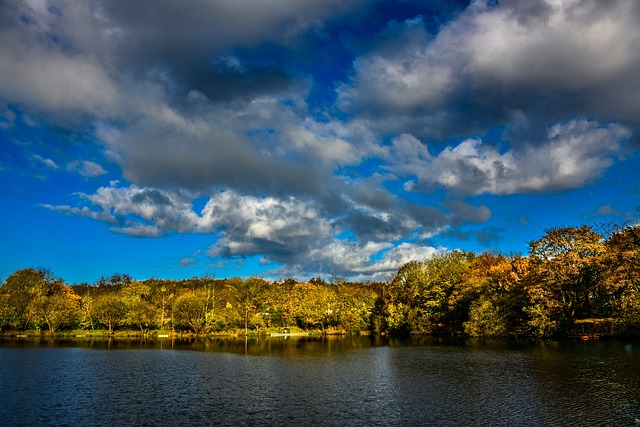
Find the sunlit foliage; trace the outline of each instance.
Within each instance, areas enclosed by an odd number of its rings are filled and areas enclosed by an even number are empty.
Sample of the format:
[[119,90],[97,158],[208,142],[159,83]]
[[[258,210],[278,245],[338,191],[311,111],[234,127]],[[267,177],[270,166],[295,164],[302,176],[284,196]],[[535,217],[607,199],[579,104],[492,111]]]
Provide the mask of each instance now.
[[293,279],[271,282],[259,277],[218,279],[208,276],[178,281],[153,279],[137,281],[125,274],[116,274],[92,284],[68,285],[45,269],[29,268],[15,271],[0,286],[0,331],[33,331],[52,334],[62,330],[80,329],[113,333],[117,330],[147,333],[152,330],[192,333],[265,333],[293,327],[306,331],[324,333],[438,334],[480,336],[563,336],[581,334],[640,334],[640,225],[634,224],[612,229],[605,236],[588,226],[552,228],[539,239],[531,242],[528,256],[507,256],[493,252],[478,254],[460,251],[441,252],[426,259],[407,262],[388,283],[351,283],[335,275],[327,281],[317,277],[304,282]]

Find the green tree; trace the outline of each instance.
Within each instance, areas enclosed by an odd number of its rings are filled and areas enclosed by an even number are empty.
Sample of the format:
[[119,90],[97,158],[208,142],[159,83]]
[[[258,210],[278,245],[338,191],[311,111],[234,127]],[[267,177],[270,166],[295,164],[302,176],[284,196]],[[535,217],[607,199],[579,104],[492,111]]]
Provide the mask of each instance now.
[[5,293],[0,292],[0,332],[5,328],[10,325],[13,316],[13,312],[12,308],[9,304],[9,295]]
[[0,293],[5,305],[4,309],[7,326],[23,330],[28,328],[31,323],[36,319],[36,314],[33,302],[45,292],[49,284],[54,280],[50,272],[45,269],[26,268],[15,272],[7,278],[4,284],[0,289]]
[[357,333],[367,330],[371,327],[372,315],[374,310],[377,297],[375,291],[366,286],[355,284],[348,284],[341,282],[340,284],[334,285],[336,313],[335,314],[337,326],[350,333]]
[[310,328],[318,328],[325,331],[330,325],[336,324],[336,316],[338,307],[335,292],[333,292],[329,285],[317,283],[304,282],[295,284],[290,290],[285,301],[285,309],[291,319],[295,319],[298,326],[305,329]]
[[237,305],[240,307],[244,321],[245,334],[248,334],[249,320],[259,307],[261,295],[268,289],[268,284],[264,279],[257,277],[251,277],[243,281],[241,278],[234,278],[229,281],[229,287]]
[[149,279],[143,282],[150,290],[149,301],[156,309],[158,326],[162,331],[166,326],[169,321],[173,327],[173,310],[175,299],[178,292],[177,290],[178,286],[177,282],[169,280]]
[[100,323],[107,327],[109,334],[112,334],[115,329],[122,324],[126,317],[128,312],[128,308],[124,299],[117,292],[108,292],[98,295],[93,298],[91,309],[92,309],[92,317],[96,318]]
[[201,333],[205,326],[206,310],[205,312],[206,302],[206,293],[200,289],[195,291],[190,290],[177,297],[175,302],[174,311],[175,320],[178,325],[188,326],[195,333]]
[[388,287],[387,323],[391,332],[396,333],[406,332],[420,334],[425,334],[449,332],[451,327],[451,314],[448,301],[455,287],[461,280],[476,254],[459,251],[451,251],[435,255],[422,262],[412,261],[401,267]]
[[32,302],[34,311],[37,319],[48,328],[50,334],[53,335],[61,326],[72,326],[78,321],[81,311],[81,298],[73,292],[73,290],[65,285],[61,280],[57,280],[48,286],[45,292],[35,298]]
[[137,326],[142,334],[146,333],[150,327],[154,325],[156,321],[156,309],[150,301],[151,295],[151,289],[146,283],[134,281],[124,284],[121,289],[120,293],[127,308],[127,314],[125,320],[128,324]]
[[464,323],[465,332],[469,335],[474,336],[503,336],[508,334],[509,329],[506,317],[503,311],[489,299],[482,298],[473,302],[470,308],[469,317],[469,321]]

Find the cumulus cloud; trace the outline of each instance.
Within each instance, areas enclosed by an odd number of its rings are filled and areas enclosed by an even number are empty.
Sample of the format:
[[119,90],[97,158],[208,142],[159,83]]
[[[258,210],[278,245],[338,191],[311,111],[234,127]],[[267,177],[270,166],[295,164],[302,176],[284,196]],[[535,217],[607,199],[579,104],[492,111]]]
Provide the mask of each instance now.
[[461,241],[477,240],[480,245],[484,247],[493,247],[500,239],[501,230],[496,227],[485,227],[478,230],[473,229],[469,230],[463,230],[459,228],[454,228],[442,233],[442,235],[455,238],[456,240]]
[[187,102],[199,112],[188,115],[167,105],[149,109],[147,116],[126,126],[99,126],[97,135],[107,148],[110,158],[120,164],[127,179],[139,185],[185,187],[197,191],[208,191],[212,188],[235,188],[248,193],[268,192],[321,195],[327,182],[333,182],[331,164],[359,162],[352,145],[329,130],[324,135],[310,133],[294,114],[288,111],[277,98],[263,98],[231,107],[215,105],[192,92]]
[[339,89],[341,107],[347,110],[368,110],[377,115],[395,114],[402,112],[413,114],[442,106],[456,85],[456,78],[452,66],[441,61],[435,53],[424,48],[429,45],[430,40],[420,21],[410,20],[404,28],[395,23],[386,32],[385,42],[374,51],[357,59],[354,65],[356,72],[352,83],[342,85]]
[[10,103],[17,103],[36,113],[42,114],[58,123],[79,123],[82,118],[101,116],[115,117],[126,104],[121,89],[110,74],[106,59],[95,54],[106,45],[106,40],[91,46],[83,45],[85,40],[102,37],[90,23],[95,21],[90,7],[84,3],[62,3],[58,6],[47,2],[6,3],[0,11],[0,18],[4,24],[0,28],[0,37],[4,41],[0,47],[0,73],[4,76],[0,83],[0,97]]
[[549,122],[564,122],[579,116],[592,118],[601,122],[617,120],[635,128],[638,124],[640,102],[634,94],[640,89],[640,77],[636,71],[640,62],[640,54],[636,48],[640,38],[638,2],[624,0],[602,3],[586,0],[553,2],[545,1],[500,2],[497,6],[477,1],[433,36],[412,20],[390,28],[405,42],[390,49],[385,42],[365,53],[355,61],[353,79],[339,88],[339,100],[342,108],[355,114],[366,114],[372,118],[372,125],[390,132],[409,132],[420,137],[440,139],[472,133],[483,133],[500,123],[507,123],[513,142],[527,142],[526,138],[541,134]]
[[541,193],[578,188],[598,178],[612,163],[631,134],[630,129],[615,123],[602,126],[596,122],[584,120],[573,120],[567,123],[557,124],[548,129],[546,141],[501,151],[500,147],[485,144],[479,139],[467,139],[455,146],[449,146],[436,155],[431,155],[427,146],[411,135],[402,135],[394,140],[389,155],[390,169],[397,174],[416,178],[406,187],[414,191],[436,187],[443,187],[456,193],[465,195],[492,194]]
[[[261,198],[249,196],[243,196],[227,191],[212,197],[203,210],[199,226],[202,231],[218,227],[221,238],[209,250],[208,254],[213,257],[222,256],[242,256],[262,254],[264,262],[286,265],[273,273],[290,275],[303,274],[338,274],[352,277],[356,276],[371,277],[396,269],[411,256],[422,256],[432,252],[433,248],[423,247],[416,243],[401,244],[401,249],[394,249],[388,235],[376,240],[359,239],[353,240],[339,236],[349,229],[343,228],[341,220],[331,220],[322,215],[322,208],[315,202],[307,202],[293,198],[281,199],[270,197]],[[382,226],[391,219],[376,218]],[[395,240],[399,239],[403,235],[396,235]]]
[[[399,242],[397,248],[385,234],[377,240],[352,239],[341,236],[347,231],[342,220],[329,218],[323,215],[323,207],[316,201],[293,198],[259,197],[239,194],[233,191],[224,191],[211,196],[201,212],[195,212],[188,196],[157,189],[134,187],[118,187],[115,182],[112,186],[99,188],[95,194],[78,194],[91,205],[80,207],[44,205],[47,209],[70,215],[84,216],[111,224],[112,231],[134,237],[156,238],[172,232],[210,234],[216,237],[216,243],[209,248],[207,255],[215,260],[220,257],[229,259],[260,255],[265,263],[283,266],[274,268],[273,274],[306,275],[337,274],[362,278],[382,277],[416,256],[425,257],[436,250],[417,241]],[[395,221],[378,213],[379,225]],[[421,225],[406,218],[415,229]],[[395,235],[396,240],[403,238],[403,233]]]
[[83,216],[112,224],[111,231],[136,237],[158,237],[174,231],[181,232],[192,232],[197,221],[197,216],[191,209],[191,203],[188,198],[154,189],[135,187],[118,188],[115,182],[107,187],[100,187],[95,194],[78,193],[77,196],[91,205],[80,208],[63,205],[59,206],[44,205],[46,208],[68,214]]
[[465,223],[484,223],[491,219],[492,215],[491,211],[486,205],[474,206],[460,200],[451,200],[443,202],[451,213],[452,218],[451,220],[453,225],[459,225]]

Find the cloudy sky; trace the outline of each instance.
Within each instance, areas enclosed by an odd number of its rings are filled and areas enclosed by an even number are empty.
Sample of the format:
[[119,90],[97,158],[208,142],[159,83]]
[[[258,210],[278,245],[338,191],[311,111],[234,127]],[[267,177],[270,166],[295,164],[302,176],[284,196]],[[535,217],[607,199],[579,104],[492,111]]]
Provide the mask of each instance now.
[[356,280],[385,280],[405,262],[449,249],[527,254],[527,241],[541,237],[548,227],[637,219],[640,191],[640,2],[633,0],[408,1],[316,0],[56,1],[0,2],[0,234],[2,238],[0,278],[27,266],[45,267],[70,282],[93,281],[120,271],[136,278],[186,278],[208,274],[218,277],[260,275],[270,278],[347,277]]

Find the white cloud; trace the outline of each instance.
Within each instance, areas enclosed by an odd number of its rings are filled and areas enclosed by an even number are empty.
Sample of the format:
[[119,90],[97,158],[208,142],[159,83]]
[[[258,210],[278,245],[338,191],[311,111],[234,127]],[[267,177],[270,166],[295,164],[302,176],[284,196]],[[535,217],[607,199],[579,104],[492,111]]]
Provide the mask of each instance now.
[[421,246],[414,243],[403,243],[396,247],[388,241],[373,241],[347,240],[336,237],[344,230],[323,216],[315,205],[291,198],[283,200],[271,197],[263,198],[243,196],[228,191],[211,198],[203,210],[200,225],[200,230],[209,230],[217,226],[222,229],[220,240],[210,248],[208,255],[212,257],[263,254],[265,262],[285,264],[272,272],[281,275],[303,274],[308,275],[338,274],[351,277],[380,279],[415,257],[424,257],[435,252],[434,248]]
[[32,156],[34,157],[33,158],[39,162],[50,168],[51,169],[56,170],[60,167],[51,159],[42,157],[42,156],[36,154]]
[[609,80],[615,75],[637,65],[638,56],[635,47],[640,39],[640,33],[637,28],[637,4],[632,1],[616,1],[606,5],[588,1],[545,1],[544,6],[545,10],[541,16],[532,16],[528,10],[519,10],[518,6],[486,9],[477,6],[473,13],[453,25],[449,31],[444,33],[447,37],[455,37],[463,43],[460,49],[466,53],[470,60],[467,71],[477,80],[486,79],[505,85],[543,85],[547,88],[568,91],[580,90],[603,81]]
[[313,235],[324,236],[331,233],[331,225],[320,214],[314,206],[291,197],[284,199],[269,197],[241,196],[233,191],[224,191],[212,197],[202,211],[198,226],[199,230],[208,231],[220,227],[226,230],[227,241],[240,240],[252,241],[257,240],[280,244],[300,238],[306,239]]
[[[156,189],[131,186],[120,188],[114,185],[97,189],[95,194],[79,194],[82,200],[88,201],[94,208],[44,205],[47,209],[70,215],[84,216],[111,224],[111,231],[135,237],[160,237],[170,232],[211,234],[217,236],[216,243],[209,248],[207,255],[214,259],[261,255],[264,262],[283,265],[273,273],[286,274],[307,274],[318,275],[337,274],[360,279],[380,279],[414,257],[426,257],[436,249],[409,242],[395,244],[386,240],[352,240],[339,237],[345,230],[339,221],[326,218],[317,202],[289,197],[284,198],[247,196],[231,191],[219,192],[211,197],[200,213],[195,212],[188,196]],[[376,212],[371,213],[383,225],[392,218]],[[419,228],[419,223],[410,221],[406,227]]]
[[86,177],[95,177],[103,175],[107,173],[98,163],[91,161],[84,160],[80,161],[73,161],[67,164],[67,171],[74,171],[78,172],[81,176]]
[[100,211],[94,211],[85,206],[81,208],[75,207],[68,205],[60,205],[42,204],[41,206],[47,209],[64,214],[68,215],[72,215],[85,217],[93,219],[98,221],[110,223],[118,223],[117,218],[116,218],[108,212]]
[[614,123],[602,126],[595,122],[583,120],[573,120],[567,123],[554,125],[547,131],[547,140],[541,144],[517,147],[502,153],[498,147],[483,144],[480,139],[468,139],[455,146],[448,146],[436,156],[432,156],[425,145],[412,136],[405,135],[394,140],[389,154],[390,170],[399,175],[416,178],[417,182],[406,187],[415,191],[423,187],[443,187],[456,193],[470,195],[551,192],[581,187],[599,177],[613,162],[622,145],[631,135],[630,129]]
[[114,186],[100,187],[95,194],[89,194],[79,193],[80,197],[88,201],[94,206],[100,208],[98,212],[85,207],[80,210],[70,209],[63,207],[55,207],[55,209],[78,215],[87,216],[104,221],[117,224],[112,230],[119,233],[140,237],[158,237],[172,231],[183,232],[190,232],[194,230],[198,217],[192,210],[192,205],[188,200],[176,194],[170,193],[155,189],[143,188],[133,186],[126,188],[120,188]]

